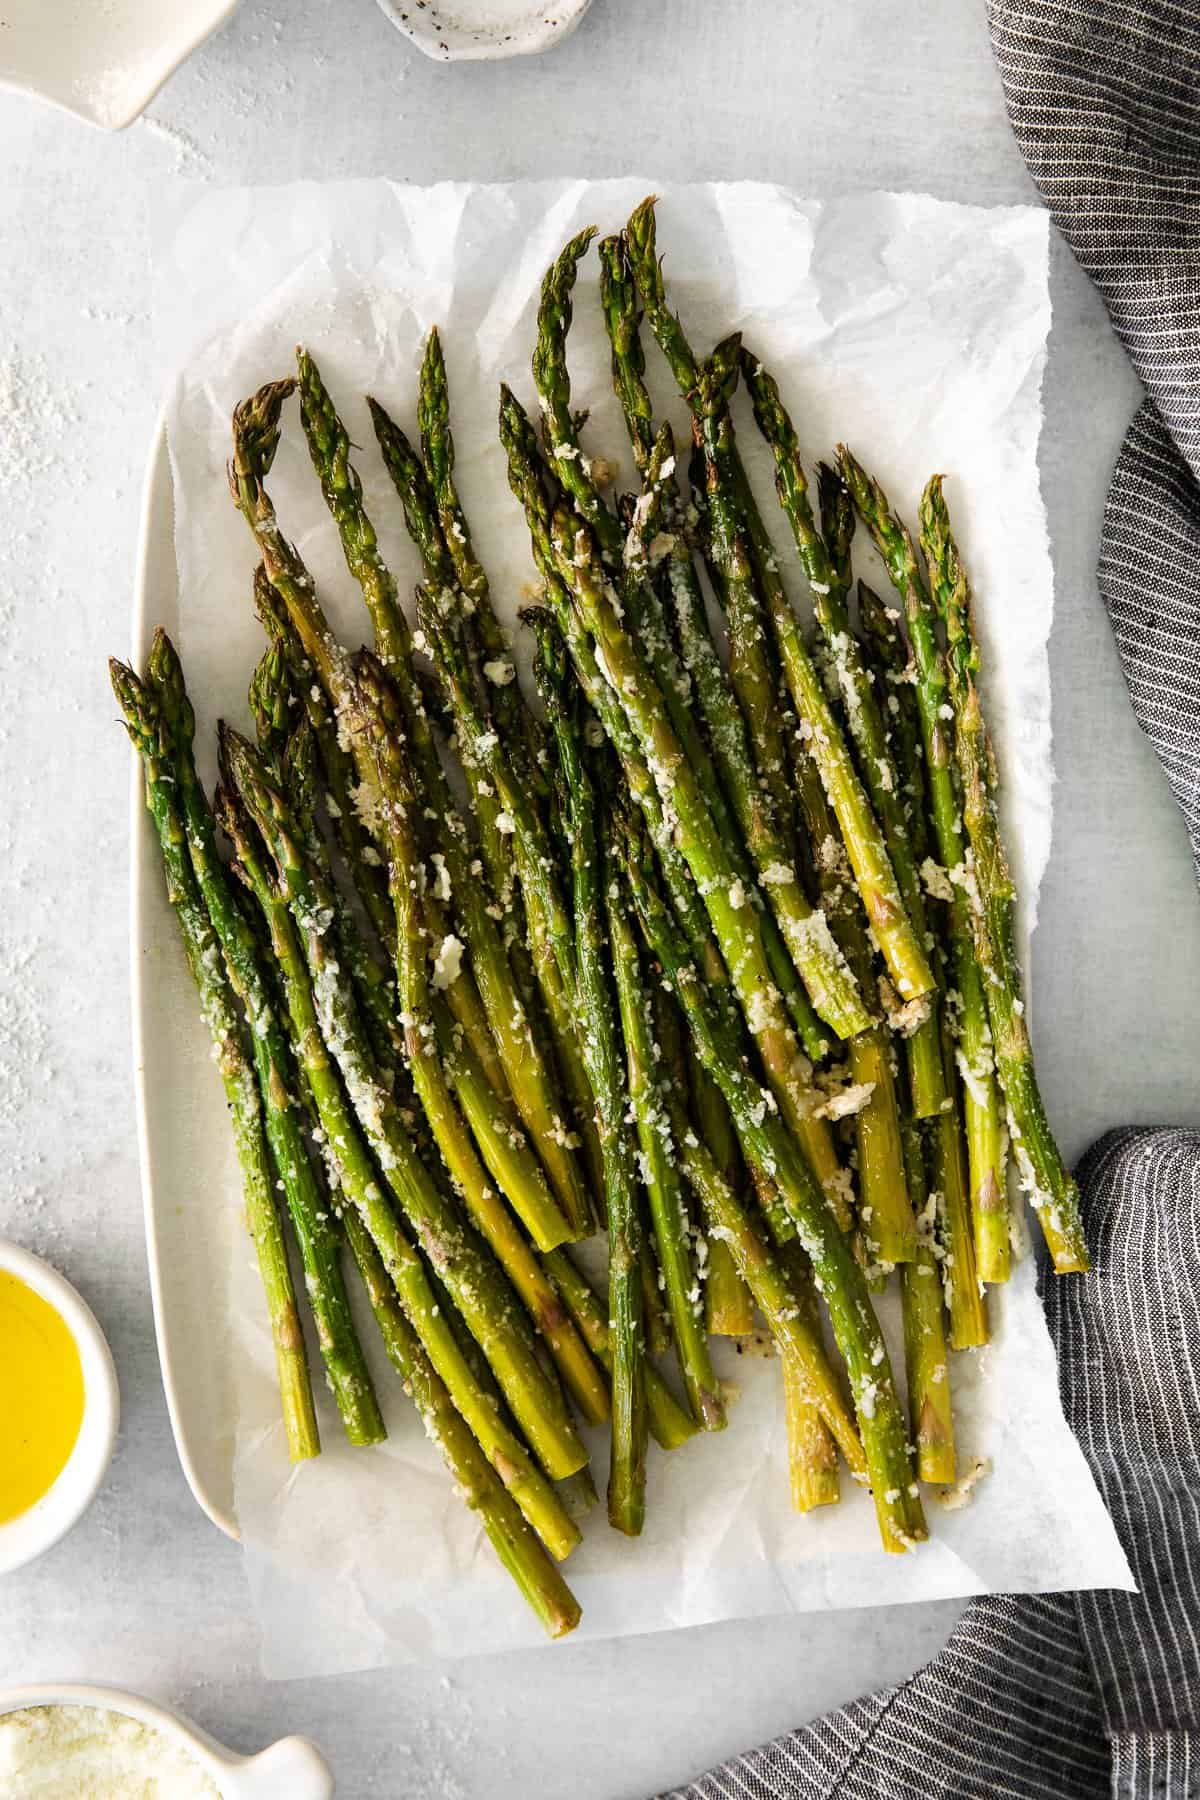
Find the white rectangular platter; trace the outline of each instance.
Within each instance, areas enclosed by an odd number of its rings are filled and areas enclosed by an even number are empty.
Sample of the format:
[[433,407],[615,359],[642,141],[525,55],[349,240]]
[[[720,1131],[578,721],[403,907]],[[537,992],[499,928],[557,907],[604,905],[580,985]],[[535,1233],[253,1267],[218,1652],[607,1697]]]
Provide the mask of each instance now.
[[[191,679],[203,746],[222,710],[240,721],[257,642],[247,596],[255,550],[222,489],[229,409],[246,391],[287,369],[295,337],[304,336],[343,405],[356,443],[370,446],[360,395],[372,387],[410,426],[420,345],[431,323],[445,328],[463,498],[510,623],[532,573],[522,522],[506,487],[494,423],[496,380],[508,378],[527,400],[533,310],[541,268],[583,223],[615,229],[651,183],[545,183],[535,187],[408,189],[381,182],[191,197],[158,236],[159,351],[178,376],[150,467],[133,646],[139,662],[159,621],[177,637]],[[702,340],[742,325],[796,407],[808,462],[846,435],[909,511],[933,467],[953,476],[974,571],[1024,901],[1030,916],[1050,837],[1049,689],[1044,646],[1052,611],[1051,570],[1035,467],[1046,325],[1045,220],[1028,209],[970,210],[911,196],[866,195],[825,203],[751,185],[667,191],[659,231],[678,303]],[[163,1370],[181,1459],[199,1503],[224,1530],[244,1537],[272,1672],[300,1676],[420,1653],[496,1649],[535,1641],[404,1406],[389,1398],[386,1450],[347,1452],[329,1420],[323,1457],[290,1474],[283,1458],[222,1098],[164,897],[150,825],[135,794],[133,933],[135,1032],[148,1238]],[[630,1546],[594,1517],[568,1572],[585,1608],[584,1634],[621,1635],[758,1612],[823,1609],[996,1590],[1118,1584],[1124,1563],[1058,1404],[1053,1358],[1027,1262],[994,1306],[994,1343],[956,1365],[964,1453],[992,1456],[996,1470],[963,1512],[933,1512],[934,1539],[912,1558],[880,1554],[865,1494],[804,1520],[790,1512],[774,1363],[732,1359],[741,1394],[727,1431],[653,1460],[646,1537]],[[271,487],[342,632],[361,638],[362,620],[291,415]],[[622,451],[590,270],[581,280],[572,355],[597,450]],[[402,590],[417,570],[370,447],[357,460]],[[750,470],[765,497],[771,488],[749,425]]]

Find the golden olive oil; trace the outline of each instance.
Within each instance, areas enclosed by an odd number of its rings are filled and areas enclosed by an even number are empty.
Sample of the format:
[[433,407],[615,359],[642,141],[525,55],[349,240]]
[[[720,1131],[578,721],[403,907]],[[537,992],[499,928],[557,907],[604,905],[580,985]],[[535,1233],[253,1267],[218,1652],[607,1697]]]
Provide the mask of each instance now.
[[84,1380],[78,1347],[66,1323],[50,1303],[14,1274],[0,1269],[0,1524],[27,1511],[49,1491],[70,1457],[79,1434],[84,1408]]

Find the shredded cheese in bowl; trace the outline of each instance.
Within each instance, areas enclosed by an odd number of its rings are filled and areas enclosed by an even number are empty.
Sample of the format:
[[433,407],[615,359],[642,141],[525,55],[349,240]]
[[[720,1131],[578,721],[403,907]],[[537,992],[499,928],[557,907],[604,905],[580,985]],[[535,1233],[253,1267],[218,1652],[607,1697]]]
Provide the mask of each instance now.
[[73,1705],[43,1705],[0,1715],[0,1794],[21,1796],[21,1800],[220,1800],[218,1789],[188,1754],[155,1729],[127,1715],[96,1707]]

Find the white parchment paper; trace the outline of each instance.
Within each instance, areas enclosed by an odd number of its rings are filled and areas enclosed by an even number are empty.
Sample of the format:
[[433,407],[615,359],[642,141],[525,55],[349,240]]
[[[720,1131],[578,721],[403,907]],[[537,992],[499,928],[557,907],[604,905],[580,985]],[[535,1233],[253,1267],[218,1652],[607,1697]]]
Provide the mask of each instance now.
[[[1049,318],[1046,215],[1031,208],[974,209],[916,196],[869,194],[823,203],[759,184],[665,188],[658,220],[672,298],[699,347],[736,327],[779,377],[809,460],[848,440],[911,518],[924,479],[942,469],[977,589],[989,709],[1003,764],[1009,831],[1028,930],[1050,843],[1052,778],[1047,640],[1053,605],[1051,565],[1037,471],[1041,380]],[[352,430],[371,513],[402,587],[420,572],[377,457],[362,395],[371,390],[411,429],[421,344],[433,323],[444,331],[463,496],[500,605],[513,617],[534,576],[523,521],[508,491],[494,421],[500,379],[532,401],[528,367],[540,275],[569,235],[587,222],[615,230],[651,182],[415,187],[376,182],[225,192],[200,189],[158,221],[155,272],[156,339],[163,366],[177,371],[167,399],[180,579],[181,647],[202,721],[244,716],[247,678],[261,647],[248,599],[255,549],[225,490],[229,411],[241,396],[289,368],[297,340],[311,348]],[[993,1343],[953,1361],[961,1457],[987,1456],[994,1466],[967,1507],[949,1513],[930,1500],[931,1542],[909,1558],[880,1552],[869,1499],[846,1483],[843,1504],[802,1518],[790,1511],[778,1366],[718,1346],[723,1371],[740,1389],[727,1431],[652,1460],[645,1536],[631,1545],[594,1515],[568,1573],[584,1607],[583,1635],[621,1635],[763,1612],[851,1607],[988,1592],[1132,1585],[1126,1562],[1059,1405],[1054,1361],[1027,1258],[1005,1290],[992,1290]],[[379,1372],[391,1438],[372,1452],[347,1450],[330,1415],[320,1460],[288,1470],[251,1249],[237,1240],[229,1268],[236,1366],[235,1498],[270,1675],[335,1672],[413,1656],[498,1650],[541,1641],[385,1367]],[[308,560],[336,626],[355,643],[366,626],[291,412],[271,484],[283,524]],[[581,279],[571,351],[577,405],[591,408],[588,444],[631,468],[610,382],[592,263]],[[683,441],[687,418],[649,347],[653,386]],[[746,413],[742,441],[766,502],[767,463]],[[780,520],[777,538],[798,595],[803,592]]]

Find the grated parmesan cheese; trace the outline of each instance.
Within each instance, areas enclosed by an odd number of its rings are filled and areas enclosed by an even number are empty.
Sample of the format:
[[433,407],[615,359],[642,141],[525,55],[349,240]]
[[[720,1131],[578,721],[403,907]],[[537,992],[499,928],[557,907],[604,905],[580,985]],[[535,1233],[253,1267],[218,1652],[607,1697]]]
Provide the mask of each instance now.
[[27,1800],[110,1800],[117,1794],[124,1800],[219,1800],[219,1791],[190,1755],[160,1732],[126,1715],[98,1707],[48,1705],[25,1708],[0,1717],[0,1791]]

